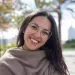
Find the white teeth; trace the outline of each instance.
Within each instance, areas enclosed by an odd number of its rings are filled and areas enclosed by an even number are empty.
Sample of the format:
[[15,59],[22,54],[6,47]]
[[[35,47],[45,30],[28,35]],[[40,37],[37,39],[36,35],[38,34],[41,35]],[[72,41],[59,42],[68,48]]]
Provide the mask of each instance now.
[[34,42],[34,43],[38,43],[39,42],[33,39],[30,40]]

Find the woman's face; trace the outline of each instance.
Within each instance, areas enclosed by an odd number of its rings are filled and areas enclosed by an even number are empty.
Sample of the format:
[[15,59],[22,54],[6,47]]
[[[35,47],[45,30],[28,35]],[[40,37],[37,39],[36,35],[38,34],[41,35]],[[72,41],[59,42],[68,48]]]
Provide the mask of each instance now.
[[47,18],[43,16],[38,16],[34,18],[29,24],[24,32],[24,48],[30,50],[37,50],[47,42],[51,28],[51,24]]

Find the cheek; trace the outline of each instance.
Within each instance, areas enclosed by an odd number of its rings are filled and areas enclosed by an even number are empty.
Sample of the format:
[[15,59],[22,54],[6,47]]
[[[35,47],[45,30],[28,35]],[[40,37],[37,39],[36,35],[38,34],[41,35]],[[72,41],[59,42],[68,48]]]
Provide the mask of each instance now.
[[28,28],[27,27],[24,33],[24,36],[26,36],[32,31]]
[[24,35],[24,40],[26,40],[29,34],[28,30],[25,30]]
[[48,39],[48,37],[43,38],[45,37],[42,38],[43,40],[44,45],[47,41]]

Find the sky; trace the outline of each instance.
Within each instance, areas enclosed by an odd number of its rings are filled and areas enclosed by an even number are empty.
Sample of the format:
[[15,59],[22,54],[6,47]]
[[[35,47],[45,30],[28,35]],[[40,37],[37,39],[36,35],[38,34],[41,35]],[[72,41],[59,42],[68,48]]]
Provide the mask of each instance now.
[[[62,25],[61,28],[62,35],[60,36],[62,36],[62,40],[65,40],[63,41],[68,40],[68,31],[70,27],[71,27],[75,28],[75,20],[69,12],[65,10],[63,10],[62,22],[61,25]],[[73,34],[75,35],[74,32]]]
[[20,0],[23,2],[27,4],[28,5],[28,9],[36,9],[36,7],[34,1],[35,0]]
[[0,29],[0,39],[10,39],[15,37],[13,36],[17,36],[18,32],[19,31],[15,28],[11,28],[13,27],[9,28],[4,31]]

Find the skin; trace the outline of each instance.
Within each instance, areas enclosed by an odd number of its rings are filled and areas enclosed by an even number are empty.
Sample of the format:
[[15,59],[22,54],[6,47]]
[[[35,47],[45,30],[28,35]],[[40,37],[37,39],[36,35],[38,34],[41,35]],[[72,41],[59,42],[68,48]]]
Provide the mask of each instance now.
[[51,29],[51,24],[47,18],[43,16],[37,16],[39,17],[35,17],[29,24],[24,32],[24,47],[23,45],[24,49],[31,50],[39,50],[40,47],[44,45],[47,41],[49,36],[49,33]]

